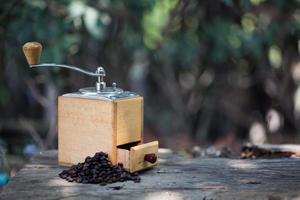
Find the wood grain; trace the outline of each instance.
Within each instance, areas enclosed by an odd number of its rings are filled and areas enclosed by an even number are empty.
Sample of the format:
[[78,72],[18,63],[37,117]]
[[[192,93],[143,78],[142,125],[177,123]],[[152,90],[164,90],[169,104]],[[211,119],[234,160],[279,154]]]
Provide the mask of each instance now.
[[23,45],[23,52],[25,56],[27,61],[29,65],[39,64],[40,60],[40,58],[42,50],[42,45],[40,43],[36,42],[27,42],[27,43]]
[[0,195],[0,200],[51,200],[62,199],[67,200],[88,199],[103,200],[101,199],[119,200],[124,199],[141,200],[167,199],[182,200],[188,200],[193,199],[198,200],[211,199],[215,200],[248,199],[264,200],[279,199],[299,199],[300,195],[300,159],[284,158],[286,159],[261,159],[249,160],[218,158],[198,158],[194,159],[174,154],[164,153],[160,153],[159,158],[159,165],[152,169],[140,173],[141,179],[141,183],[135,183],[130,181],[121,183],[116,183],[105,186],[87,184],[69,183],[57,176],[64,168],[57,165],[57,151],[44,152],[21,170],[13,177]]
[[128,143],[132,142],[141,141],[142,139],[143,123],[143,99],[142,97],[138,97],[133,99],[128,99],[115,101],[117,110],[116,113],[117,145],[127,144]]
[[116,132],[113,129],[114,120],[113,111],[113,103],[109,101],[105,101],[86,99],[64,97],[62,96],[58,98],[58,133],[59,163],[63,165],[69,165],[76,164],[84,161],[85,157],[92,156],[97,152],[102,151],[106,152],[111,156],[112,162],[116,163],[116,146],[113,144]]
[[118,148],[118,161],[119,163],[123,163],[124,168],[128,169],[131,172],[136,172],[142,170],[147,169],[156,165],[157,165],[157,161],[156,163],[150,163],[146,161],[144,161],[144,156],[147,154],[153,153],[158,156],[158,141],[154,141],[152,142],[147,143],[143,144],[140,144],[136,146],[131,147],[129,150],[125,149],[122,149]]
[[152,163],[145,161],[144,160],[144,156],[147,154],[153,153],[158,156],[158,141],[154,141],[152,142],[143,144],[133,147],[131,147],[130,152],[130,171],[134,172],[137,171],[155,166],[157,163],[158,162]]
[[[142,142],[143,118],[143,98],[140,97],[122,100],[111,101],[60,96],[58,99],[58,145],[59,155],[58,153],[59,165],[68,166],[84,161],[85,157],[92,156],[97,152],[102,151],[108,153],[114,165],[120,157],[117,151],[117,146],[134,142]],[[128,160],[125,157],[123,160]]]
[[130,151],[125,149],[119,149],[118,147],[117,152],[117,157],[118,163],[122,163],[124,168],[130,171]]

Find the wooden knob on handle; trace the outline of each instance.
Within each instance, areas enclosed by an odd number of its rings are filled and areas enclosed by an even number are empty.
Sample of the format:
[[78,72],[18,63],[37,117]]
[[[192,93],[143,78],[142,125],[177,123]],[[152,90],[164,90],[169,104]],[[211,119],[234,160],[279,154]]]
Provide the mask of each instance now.
[[27,43],[23,45],[23,52],[29,65],[32,65],[39,64],[41,54],[42,50],[42,45],[40,43],[36,42],[27,42]]

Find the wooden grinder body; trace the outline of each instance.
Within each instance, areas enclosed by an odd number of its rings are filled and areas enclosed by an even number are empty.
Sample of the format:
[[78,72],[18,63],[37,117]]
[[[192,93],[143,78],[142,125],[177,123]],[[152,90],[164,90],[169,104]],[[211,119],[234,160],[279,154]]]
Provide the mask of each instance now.
[[[147,162],[143,160],[146,153],[151,153],[158,154],[158,143],[157,141],[146,144],[142,144],[143,140],[143,98],[139,96],[127,99],[109,100],[93,99],[59,96],[58,101],[58,148],[59,152],[58,156],[59,164],[64,166],[68,166],[82,162],[88,156],[92,156],[97,152],[102,151],[108,153],[113,165],[121,161],[125,167],[132,172],[148,168],[156,164]],[[121,147],[126,145],[130,147],[126,149]]]

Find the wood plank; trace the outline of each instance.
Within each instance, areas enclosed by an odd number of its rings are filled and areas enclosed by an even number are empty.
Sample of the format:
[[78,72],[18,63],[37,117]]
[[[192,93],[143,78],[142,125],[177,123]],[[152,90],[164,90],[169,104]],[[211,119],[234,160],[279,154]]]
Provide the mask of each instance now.
[[153,153],[158,156],[158,141],[153,141],[155,142],[144,143],[146,144],[140,144],[136,146],[131,147],[130,150],[126,149],[118,148],[118,162],[123,163],[124,168],[125,168],[131,172],[136,172],[142,170],[147,169],[156,165],[157,165],[157,162],[153,163],[150,163],[146,161],[144,161],[144,156],[147,154]]
[[57,151],[49,151],[43,153],[20,171],[16,175],[0,195],[0,199],[7,200],[30,200],[35,199],[39,200],[74,199],[108,199],[112,200],[129,199],[137,200],[138,199],[150,200],[159,199],[173,199],[177,200],[190,199],[198,199],[202,200],[207,199],[270,199],[298,199],[300,195],[300,159],[287,158],[283,159],[259,159],[249,160],[218,158],[197,158],[193,159],[174,154],[166,153],[160,153],[159,165],[150,170],[140,173],[141,177],[141,183],[126,182],[113,184],[105,186],[86,184],[70,183],[58,177],[58,173],[64,168],[57,166]]
[[143,98],[141,97],[136,97],[138,98],[127,99],[114,101],[114,102],[117,106],[116,107],[117,111],[116,112],[116,123],[117,141],[117,145],[121,145],[142,140],[143,122]]
[[58,156],[60,165],[69,165],[76,164],[79,162],[83,162],[87,155],[92,156],[97,152],[102,151],[109,153],[111,156],[112,162],[116,162],[116,147],[114,143],[115,133],[113,129],[114,121],[113,108],[113,104],[111,101],[91,100],[93,99],[73,98],[60,96],[58,99],[58,142],[59,154]]
[[130,170],[130,151],[126,149],[119,149],[118,147],[117,152],[117,159],[118,163],[122,163],[124,168],[128,170]]
[[147,154],[151,154],[153,153],[158,156],[158,141],[154,141],[152,142],[151,142],[143,144],[136,146],[130,148],[130,170],[131,172],[135,172],[140,170],[149,168],[155,166],[157,163],[158,162],[152,163],[145,161],[144,160],[144,156]]

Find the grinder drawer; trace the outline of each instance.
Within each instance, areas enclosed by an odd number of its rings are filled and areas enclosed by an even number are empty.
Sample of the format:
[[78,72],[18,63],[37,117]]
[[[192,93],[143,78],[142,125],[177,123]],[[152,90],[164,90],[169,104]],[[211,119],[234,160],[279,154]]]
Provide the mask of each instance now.
[[117,151],[117,158],[119,163],[123,163],[124,168],[128,169],[130,172],[134,172],[149,168],[157,164],[158,154],[158,141],[153,141],[155,142],[152,142],[130,147],[126,149],[126,148],[119,147]]

